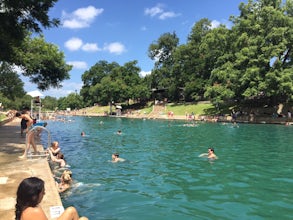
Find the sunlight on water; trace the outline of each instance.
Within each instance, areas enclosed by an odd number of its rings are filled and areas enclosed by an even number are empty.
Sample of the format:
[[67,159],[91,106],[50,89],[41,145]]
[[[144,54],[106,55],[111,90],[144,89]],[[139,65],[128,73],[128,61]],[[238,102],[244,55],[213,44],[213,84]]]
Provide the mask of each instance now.
[[[73,117],[70,122],[49,122],[47,127],[51,132],[52,140],[58,140],[62,150],[73,174],[75,182],[71,190],[62,196],[64,206],[72,205],[76,206],[80,213],[87,216],[92,220],[105,219],[119,219],[123,220],[138,219],[154,220],[177,219],[291,219],[293,210],[292,164],[293,156],[292,146],[293,134],[293,126],[269,125],[257,125],[239,124],[238,128],[227,124],[210,124],[200,123],[195,126],[186,126],[186,121],[134,120],[117,118]],[[207,152],[208,147],[214,147],[219,160],[211,161],[197,156]],[[127,160],[122,163],[111,163],[111,155],[115,152],[119,152],[121,157]],[[118,129],[122,129],[122,135],[116,135]],[[85,137],[80,136],[81,131],[86,133]]]

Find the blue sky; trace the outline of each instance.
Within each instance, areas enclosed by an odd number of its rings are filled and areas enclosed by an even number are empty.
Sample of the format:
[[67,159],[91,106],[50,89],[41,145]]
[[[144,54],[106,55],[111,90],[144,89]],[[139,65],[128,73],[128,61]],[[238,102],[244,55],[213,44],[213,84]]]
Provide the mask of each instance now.
[[[175,31],[180,40],[180,44],[185,44],[188,36],[194,24],[203,18],[208,18],[215,27],[220,24],[224,24],[228,27],[232,25],[229,21],[230,15],[239,16],[239,11],[238,7],[241,2],[247,3],[247,0],[166,0],[159,1],[153,0],[59,0],[49,12],[50,18],[60,18],[61,24],[59,27],[46,30],[43,33],[47,42],[52,43],[58,46],[60,50],[64,52],[66,63],[73,65],[73,69],[70,72],[70,79],[63,82],[63,88],[59,89],[51,89],[41,92],[46,96],[52,96],[57,98],[66,96],[73,92],[79,92],[82,86],[81,75],[92,66],[101,60],[105,60],[109,62],[116,62],[122,65],[130,61],[137,60],[143,75],[150,73],[153,67],[153,62],[147,55],[149,45],[158,39],[162,34]],[[24,89],[28,92],[36,90],[36,86],[28,82],[28,80],[22,77],[25,82]]]

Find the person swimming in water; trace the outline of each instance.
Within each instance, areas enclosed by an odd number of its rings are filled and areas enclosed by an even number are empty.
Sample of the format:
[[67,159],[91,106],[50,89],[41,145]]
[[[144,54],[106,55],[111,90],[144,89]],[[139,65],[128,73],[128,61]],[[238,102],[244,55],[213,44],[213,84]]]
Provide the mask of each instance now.
[[209,159],[218,159],[218,158],[215,153],[214,150],[214,148],[210,148],[212,147],[208,148],[208,153],[204,153],[199,155],[199,157],[205,157]]
[[122,158],[120,158],[118,153],[114,153],[113,155],[112,153],[112,162],[116,162],[114,163],[119,162],[123,162],[126,160]]

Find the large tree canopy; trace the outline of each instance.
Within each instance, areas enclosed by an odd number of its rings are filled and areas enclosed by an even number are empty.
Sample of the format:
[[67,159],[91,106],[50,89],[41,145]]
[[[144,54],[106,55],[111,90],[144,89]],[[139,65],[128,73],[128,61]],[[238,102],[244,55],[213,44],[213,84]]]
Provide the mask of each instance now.
[[3,61],[13,62],[13,47],[17,47],[21,45],[22,42],[27,35],[28,32],[32,32],[41,33],[41,27],[48,28],[58,26],[60,20],[54,19],[50,20],[48,15],[49,9],[59,0],[27,0],[23,1],[19,0],[1,0],[0,7],[0,60]]
[[100,61],[82,75],[82,79],[85,84],[81,90],[81,94],[86,102],[90,105],[96,103],[103,104],[107,104],[110,102],[125,102],[131,99],[133,100],[144,99],[150,95],[147,87],[143,83],[143,79],[139,75],[140,69],[137,65],[137,61],[133,61],[126,63],[122,66],[115,62],[109,63],[106,61]]
[[69,72],[72,67],[66,64],[64,60],[64,53],[60,51],[57,46],[46,42],[42,36],[40,37],[32,38],[28,37],[25,39],[21,47],[15,49],[16,56],[14,60],[15,64],[22,67],[23,71],[22,74],[28,77],[32,83],[36,84],[40,90],[45,90],[51,87],[60,88],[63,80],[69,79]]
[[17,97],[21,97],[25,95],[25,92],[23,88],[23,83],[16,72],[15,72],[9,64],[5,62],[1,62],[0,65],[0,93],[3,93],[1,94],[9,99],[9,100],[14,101]]
[[155,68],[148,80],[152,87],[164,87],[168,89],[169,99],[175,101],[182,97],[181,92],[187,101],[207,99],[216,103],[233,99],[249,99],[262,96],[274,100],[281,98],[287,100],[293,100],[293,69],[292,65],[293,25],[292,13],[293,9],[292,0],[287,1],[275,0],[249,0],[247,4],[241,3],[239,7],[240,11],[240,17],[231,17],[231,21],[235,24],[229,29],[223,25],[213,29],[210,21],[204,18],[197,22],[192,29],[186,44],[178,46],[172,43],[172,34],[165,34],[160,37],[157,42],[150,45],[149,50],[149,57],[156,60]]
[[12,0],[2,0],[0,6],[0,61],[4,61],[14,65],[20,66],[23,70],[22,74],[28,77],[32,83],[36,84],[40,90],[45,90],[51,87],[59,88],[63,80],[69,79],[69,72],[72,68],[64,62],[64,54],[53,44],[46,43],[43,36],[32,38],[30,33],[35,33],[40,34],[43,28],[50,28],[59,25],[59,19],[50,19],[48,15],[49,9],[53,7],[57,0],[28,0],[24,1]]

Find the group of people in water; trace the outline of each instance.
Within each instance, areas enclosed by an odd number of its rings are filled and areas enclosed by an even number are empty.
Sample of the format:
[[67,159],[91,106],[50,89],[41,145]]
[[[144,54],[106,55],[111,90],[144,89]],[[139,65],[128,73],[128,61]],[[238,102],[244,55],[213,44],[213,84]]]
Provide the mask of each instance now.
[[56,141],[55,140],[47,150],[49,157],[48,156],[50,166],[54,177],[56,181],[56,183],[57,189],[59,193],[62,193],[69,189],[70,189],[71,186],[73,181],[72,176],[72,171],[67,168],[69,167],[66,167],[66,162],[63,154],[59,145],[59,142]]
[[[42,220],[46,220],[48,219],[39,204],[42,200],[45,193],[44,181],[37,177],[31,177],[23,180],[19,185],[17,191],[16,216],[16,220],[38,219]],[[56,186],[59,193],[63,193],[71,187],[73,181],[72,176],[72,172],[67,168],[65,159],[58,142],[54,141],[48,149],[46,150],[53,175],[56,181]],[[15,115],[22,119],[21,126],[21,135],[26,134],[27,141],[25,150],[21,158],[25,158],[31,145],[32,145],[34,152],[37,153],[37,150],[35,142],[35,137],[38,132],[40,132],[40,129],[33,129],[33,125],[36,124],[28,113],[19,113]],[[86,220],[86,217],[79,218],[77,210],[73,207],[69,207],[61,214],[58,220]],[[213,148],[208,148],[208,152],[198,156],[203,157],[213,160],[218,159]],[[118,162],[124,162],[126,159],[120,158],[119,153],[113,153],[111,162],[115,163]],[[116,135],[121,135],[123,131],[118,130]],[[85,132],[81,132],[81,136],[85,136]],[[39,125],[44,127],[47,125]]]
[[[45,213],[43,209],[39,206],[45,194],[45,182],[41,179],[37,177],[30,177],[22,180],[18,187],[17,191],[17,195],[15,209],[15,220],[29,220],[33,219],[44,220],[49,220]],[[37,123],[30,115],[28,110],[24,110],[26,111],[16,113],[15,116],[21,119],[21,137],[25,134],[26,140],[26,144],[24,152],[19,158],[27,158],[28,153],[31,145],[34,151],[34,155],[39,153],[35,142],[35,138],[41,134],[42,128],[47,126],[47,122],[41,122]],[[45,152],[50,162],[57,165],[57,170],[61,170],[63,171],[60,177],[54,174],[56,181],[56,186],[59,193],[63,192],[69,189],[72,183],[72,172],[68,169],[66,169],[66,162],[57,141],[54,141],[49,149]],[[56,219],[61,220],[89,220],[85,217],[79,217],[78,211],[73,207],[69,207],[64,210],[64,212]]]

